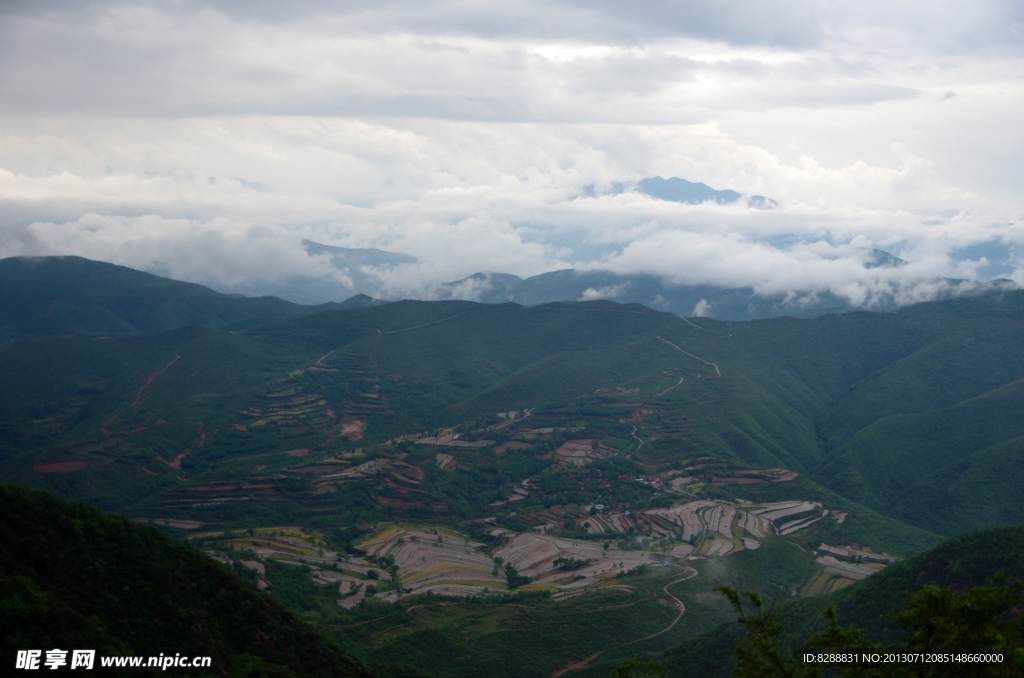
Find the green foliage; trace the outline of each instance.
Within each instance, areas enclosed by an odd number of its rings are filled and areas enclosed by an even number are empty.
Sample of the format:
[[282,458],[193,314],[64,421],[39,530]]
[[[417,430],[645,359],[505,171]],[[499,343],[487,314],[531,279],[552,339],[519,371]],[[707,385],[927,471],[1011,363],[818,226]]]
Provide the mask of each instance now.
[[[782,645],[784,629],[772,610],[765,612],[761,596],[757,592],[746,591],[741,593],[727,586],[720,586],[715,589],[725,595],[738,615],[738,622],[747,628],[747,633],[737,644],[735,650],[736,669],[733,674],[736,678],[811,678],[821,674],[821,670],[814,664],[808,664],[794,658],[791,652]],[[747,611],[744,604],[744,598],[751,610]]]
[[506,563],[504,569],[509,589],[513,590],[532,581],[530,577],[519,574],[516,568],[510,563]]
[[[760,596],[752,592],[740,592],[724,586],[717,589],[727,597],[739,616],[738,622],[748,629],[735,648],[735,678],[792,678],[821,676],[827,668],[839,676],[893,678],[906,677],[1017,676],[1024,670],[1024,617],[1009,614],[1024,601],[1024,582],[1007,583],[1003,581],[990,586],[978,586],[959,595],[948,589],[927,584],[911,597],[906,609],[889,615],[903,631],[903,641],[893,644],[866,641],[862,629],[838,625],[835,607],[824,611],[828,629],[809,638],[804,645],[811,656],[842,656],[845,660],[833,662],[809,662],[792,656],[783,641],[785,630],[773,611],[765,611]],[[981,661],[966,659],[973,654],[999,656],[999,661]],[[753,607],[749,613],[744,610],[743,598]],[[864,658],[871,656],[883,658],[873,662]]]
[[169,649],[213,657],[213,671],[242,676],[254,662],[270,673],[312,676],[370,676],[365,668],[271,597],[259,592],[249,583],[187,544],[170,539],[149,527],[105,515],[88,506],[66,503],[53,496],[6,484],[0,486],[0,538],[5,546],[0,552],[0,641],[4,656],[13,656],[16,650],[34,647],[94,647],[101,652],[155,656]]
[[[978,530],[948,539],[930,550],[894,564],[865,580],[832,593],[806,598],[782,600],[772,606],[770,613],[787,632],[780,636],[783,651],[797,652],[805,640],[828,630],[824,615],[830,607],[834,608],[836,621],[844,626],[856,628],[868,642],[894,647],[905,641],[905,630],[892,619],[908,610],[908,602],[928,585],[945,591],[966,592],[998,582],[1005,576],[1009,580],[1024,580],[1024,526]],[[748,629],[734,621],[709,630],[693,640],[667,650],[662,656],[672,675],[705,678],[727,676],[732,668],[733,648]],[[770,570],[781,559],[779,554],[737,573],[744,589],[767,578],[778,582],[786,572]],[[766,547],[753,552],[738,554],[730,558],[746,557],[761,558]],[[773,589],[761,585],[762,598]],[[782,553],[798,551],[791,544]],[[733,568],[744,563],[734,560]],[[739,588],[734,577],[732,589]]]
[[655,661],[647,661],[640,654],[635,656],[621,663],[613,672],[608,674],[605,678],[667,678],[667,674],[662,663]]

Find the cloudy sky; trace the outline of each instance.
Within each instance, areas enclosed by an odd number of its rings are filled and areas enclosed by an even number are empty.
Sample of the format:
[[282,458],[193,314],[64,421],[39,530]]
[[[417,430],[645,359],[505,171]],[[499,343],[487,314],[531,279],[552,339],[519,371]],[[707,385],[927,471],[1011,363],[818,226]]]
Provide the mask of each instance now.
[[[306,254],[302,239],[343,247],[373,247],[415,256],[420,262],[376,273],[381,295],[404,296],[483,270],[528,275],[570,267],[656,273],[675,283],[828,290],[859,300],[873,273],[860,266],[859,248],[879,247],[907,259],[896,284],[917,285],[941,276],[986,280],[1000,276],[1024,282],[1024,4],[1011,0],[944,1],[675,0],[633,4],[598,0],[305,2],[68,2],[4,0],[0,5],[0,256],[75,254],[232,290],[256,291],[297,275],[348,282],[326,257]],[[638,180],[660,174],[776,199],[776,209],[669,203],[631,190]]]

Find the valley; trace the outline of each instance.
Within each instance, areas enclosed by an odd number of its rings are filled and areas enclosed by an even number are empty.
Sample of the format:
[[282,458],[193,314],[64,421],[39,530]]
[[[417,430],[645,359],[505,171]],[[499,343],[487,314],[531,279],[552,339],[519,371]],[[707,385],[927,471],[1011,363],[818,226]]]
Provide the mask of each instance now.
[[[998,500],[1014,492],[1024,417],[1018,391],[1024,375],[1024,295],[1011,292],[911,306],[898,312],[735,323],[683,318],[637,306],[592,302],[528,307],[457,302],[409,302],[290,316],[255,315],[214,327],[191,324],[151,334],[22,339],[0,346],[0,476],[151,524],[232,567],[368,664],[396,655],[438,676],[604,675],[631,654],[662,652],[709,633],[734,615],[713,588],[723,582],[758,590],[769,600],[797,600],[851,590],[958,531],[1022,520],[1020,503]],[[534,647],[527,662],[513,657],[521,641]]]

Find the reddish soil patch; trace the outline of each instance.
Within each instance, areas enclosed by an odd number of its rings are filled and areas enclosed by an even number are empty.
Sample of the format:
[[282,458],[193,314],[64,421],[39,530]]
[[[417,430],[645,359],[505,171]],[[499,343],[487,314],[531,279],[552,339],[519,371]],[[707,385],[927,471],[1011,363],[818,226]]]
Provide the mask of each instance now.
[[343,417],[341,427],[341,435],[353,442],[361,440],[367,427],[366,422],[352,417]]
[[258,464],[254,466],[254,471],[259,471],[264,469],[268,466],[265,464]]
[[298,448],[300,449],[295,449],[284,452],[285,456],[295,457],[299,457],[306,456],[309,452],[309,448]]
[[498,453],[504,452],[508,450],[518,450],[531,448],[533,445],[519,441],[508,441],[494,448],[494,451]]
[[716,486],[723,486],[729,484],[752,484],[767,483],[767,481],[760,478],[746,477],[724,477],[712,476],[712,484]]
[[130,407],[135,407],[144,393],[151,384],[157,378],[173,365],[176,361],[180,359],[180,353],[176,350],[174,358],[160,370],[151,375],[138,391]]
[[576,661],[571,661],[562,667],[554,671],[550,674],[550,678],[557,678],[563,674],[573,670],[585,667],[601,653],[597,653],[585,659]]
[[78,460],[68,460],[34,465],[33,467],[36,472],[43,473],[65,473],[88,469],[92,465],[88,460],[80,459]]
[[445,453],[437,453],[436,458],[436,463],[438,467],[445,471],[453,471],[458,465],[457,459],[452,455]]
[[424,506],[423,502],[411,500],[402,500],[379,496],[375,497],[383,506],[392,506],[398,508],[414,508]]
[[130,432],[133,434],[139,433],[148,429],[152,427],[163,425],[170,423],[166,420],[162,418],[158,418],[151,426],[141,426],[134,429]]
[[173,468],[180,470],[181,466],[181,461],[188,455],[192,448],[189,448],[171,458],[169,461],[165,460],[165,464],[166,463]]
[[385,478],[385,484],[399,492],[403,494],[408,494],[409,490],[407,488],[399,486],[390,479],[392,478]]
[[246,432],[247,430],[247,426],[243,424],[238,424],[237,423],[233,424],[233,426],[236,430],[242,432]]
[[401,470],[402,474],[410,477],[416,480],[422,480],[424,477],[424,472],[422,468],[418,466],[414,466],[400,460],[393,462],[392,466]]

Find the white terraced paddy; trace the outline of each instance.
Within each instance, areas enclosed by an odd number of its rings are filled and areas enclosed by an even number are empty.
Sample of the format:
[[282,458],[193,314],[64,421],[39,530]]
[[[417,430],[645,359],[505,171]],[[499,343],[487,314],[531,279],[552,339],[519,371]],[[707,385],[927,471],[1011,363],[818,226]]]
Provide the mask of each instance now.
[[[499,591],[508,589],[503,567],[496,568],[496,558],[515,567],[520,574],[531,578],[533,582],[522,587],[526,589],[570,590],[597,584],[603,579],[642,565],[661,565],[671,557],[646,550],[620,550],[614,547],[605,550],[601,542],[572,540],[541,534],[519,534],[491,556],[481,550],[481,543],[450,532],[438,534],[422,529],[390,526],[359,545],[367,554],[366,559],[375,559],[386,555],[394,558],[404,593],[423,593],[430,591],[436,594],[453,596],[478,595],[487,591]],[[591,562],[576,570],[565,572],[552,563],[558,558]],[[397,599],[399,595],[395,591],[376,595],[383,600]],[[342,593],[347,592],[345,585],[351,578],[341,574],[337,580],[342,583]]]
[[[816,502],[795,501],[737,506],[723,501],[697,500],[676,507],[639,512],[617,511],[605,512],[600,505],[586,506],[583,517],[573,519],[580,530],[616,536],[614,540],[573,540],[549,534],[560,523],[552,522],[535,527],[535,532],[517,534],[488,519],[496,527],[491,533],[509,540],[490,554],[484,545],[450,528],[378,524],[375,532],[357,545],[366,555],[343,557],[312,537],[293,533],[239,537],[240,544],[260,557],[313,565],[313,581],[337,586],[345,598],[340,604],[350,608],[363,599],[370,584],[383,590],[374,595],[381,600],[396,600],[405,595],[431,592],[441,595],[464,597],[509,590],[504,564],[511,564],[521,575],[532,579],[521,590],[540,589],[574,593],[642,565],[658,566],[687,559],[715,557],[758,548],[770,534],[784,536],[805,529],[833,514]],[[895,559],[887,555],[821,543],[818,561],[829,571],[848,578],[863,578]],[[616,541],[626,532],[635,535],[628,539],[634,548],[620,549]],[[528,479],[517,488],[510,500],[530,492]],[[581,567],[566,571],[553,563],[575,562]],[[847,561],[874,561],[869,567]],[[397,581],[393,580],[393,564],[397,569]]]

